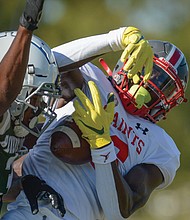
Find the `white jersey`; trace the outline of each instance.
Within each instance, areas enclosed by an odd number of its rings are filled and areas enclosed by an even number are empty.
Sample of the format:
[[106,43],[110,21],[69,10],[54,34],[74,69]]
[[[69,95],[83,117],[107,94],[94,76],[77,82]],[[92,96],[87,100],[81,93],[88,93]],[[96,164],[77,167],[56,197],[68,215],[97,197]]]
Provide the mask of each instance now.
[[[124,109],[120,101],[116,92],[107,78],[98,68],[91,64],[86,64],[80,69],[85,79],[85,82],[92,80],[97,84],[101,94],[103,104],[106,105],[107,96],[109,92],[114,92],[117,102],[114,119],[111,125],[111,136],[114,143],[117,154],[118,164],[119,169],[122,175],[126,175],[131,168],[138,164],[144,163],[156,165],[161,171],[164,177],[164,182],[158,187],[162,188],[168,186],[172,181],[179,166],[179,156],[180,154],[175,144],[169,135],[160,127],[142,118],[128,114]],[[68,220],[80,219],[83,220],[103,220],[105,217],[99,202],[95,185],[95,170],[91,163],[89,163],[82,165],[71,165],[64,163],[58,159],[51,153],[49,145],[52,131],[66,115],[70,115],[74,110],[73,103],[71,102],[65,106],[57,110],[57,118],[43,134],[38,140],[37,144],[29,153],[23,164],[23,174],[33,174],[44,180],[59,193],[61,194],[65,202],[66,214],[63,219]],[[27,205],[27,201],[20,195],[15,203],[9,206],[10,209],[19,205]],[[86,83],[84,84],[83,90],[89,98],[90,97],[90,93]]]

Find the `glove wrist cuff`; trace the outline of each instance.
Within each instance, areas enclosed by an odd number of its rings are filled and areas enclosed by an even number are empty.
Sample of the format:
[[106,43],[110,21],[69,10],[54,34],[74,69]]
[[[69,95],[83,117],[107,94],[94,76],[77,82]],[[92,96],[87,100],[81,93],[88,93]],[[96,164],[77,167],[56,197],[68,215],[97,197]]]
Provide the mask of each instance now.
[[111,143],[111,140],[109,134],[107,138],[106,136],[104,137],[97,138],[90,143],[90,145],[92,149],[99,149],[104,147],[105,146],[106,146]]
[[114,145],[112,142],[110,144],[104,147],[97,149],[98,148],[94,149],[91,149],[92,162],[94,163],[101,164],[105,164],[113,162],[113,161],[117,159]]
[[25,17],[24,12],[20,18],[20,25],[24,27],[28,30],[33,31],[38,28],[37,24],[39,23],[37,22],[33,22],[31,18],[28,17],[27,19],[26,16]]

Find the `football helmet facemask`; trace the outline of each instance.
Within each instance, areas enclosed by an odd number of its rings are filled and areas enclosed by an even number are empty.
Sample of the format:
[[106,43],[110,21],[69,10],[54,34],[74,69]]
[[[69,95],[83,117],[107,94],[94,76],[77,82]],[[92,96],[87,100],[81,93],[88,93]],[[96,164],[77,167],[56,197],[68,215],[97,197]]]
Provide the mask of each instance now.
[[[111,75],[109,70],[107,72],[111,77],[111,81],[114,86],[118,92],[119,96],[126,111],[133,115],[136,115],[147,119],[155,123],[161,120],[166,118],[166,114],[174,107],[188,100],[185,97],[185,91],[187,87],[189,76],[189,72],[187,63],[184,55],[181,50],[171,43],[157,40],[149,40],[149,44],[150,44],[152,48],[154,53],[153,64],[153,70],[150,79],[145,83],[143,80],[143,72],[138,74],[141,79],[140,83],[135,85],[134,84],[132,79],[128,79],[127,74],[122,68],[118,71],[114,71]],[[138,107],[136,97],[136,95],[138,92],[143,94],[146,99],[142,106]]]
[[[31,42],[30,48],[29,59],[27,68],[22,88],[19,94],[14,102],[10,105],[10,110],[12,121],[14,121],[15,127],[14,126],[15,135],[21,137],[26,136],[29,132],[38,137],[51,123],[56,116],[54,110],[56,105],[56,101],[60,96],[60,90],[58,86],[59,77],[59,73],[57,65],[54,56],[49,47],[45,42],[36,36],[33,35]],[[0,34],[1,52],[1,56],[3,57],[13,40],[17,32],[4,32]],[[41,116],[45,116],[46,122],[42,129],[38,130],[37,123]]]

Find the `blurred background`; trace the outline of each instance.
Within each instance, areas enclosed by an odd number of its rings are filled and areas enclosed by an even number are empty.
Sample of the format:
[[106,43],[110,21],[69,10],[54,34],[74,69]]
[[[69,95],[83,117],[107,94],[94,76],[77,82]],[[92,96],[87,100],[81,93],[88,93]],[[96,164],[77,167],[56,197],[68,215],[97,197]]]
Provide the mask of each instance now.
[[[170,41],[180,48],[185,55],[188,63],[190,64],[190,15],[189,11],[190,7],[190,1],[188,0],[103,0],[49,0],[45,0],[45,5],[42,18],[39,29],[34,33],[48,43],[50,48],[66,42],[79,38],[97,34],[105,33],[111,30],[124,26],[134,26],[140,29],[143,33],[146,39],[153,39]],[[162,121],[159,125],[165,129],[173,138],[181,152],[181,166],[173,183],[168,188],[161,191],[155,191],[146,206],[131,216],[129,220],[161,220],[189,220],[190,212],[190,133],[190,121],[189,117],[190,107],[190,102],[187,102],[172,110],[165,121]],[[17,30],[20,15],[25,4],[25,0],[13,0],[15,1],[0,0],[0,31],[4,31]],[[121,54],[117,52],[104,56],[104,58],[111,68],[113,68]],[[187,98],[190,100],[190,85],[186,93]],[[93,63],[100,65],[96,59]]]

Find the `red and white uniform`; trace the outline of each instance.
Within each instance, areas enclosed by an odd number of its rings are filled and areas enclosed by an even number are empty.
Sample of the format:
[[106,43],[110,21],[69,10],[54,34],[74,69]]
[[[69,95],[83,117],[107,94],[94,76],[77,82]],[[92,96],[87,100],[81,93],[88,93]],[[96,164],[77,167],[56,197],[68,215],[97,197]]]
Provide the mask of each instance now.
[[[40,137],[36,145],[29,153],[24,162],[23,169],[23,174],[33,174],[44,180],[59,193],[61,194],[64,200],[66,210],[66,214],[62,219],[50,205],[46,205],[43,200],[40,207],[40,212],[35,216],[30,213],[30,208],[22,192],[18,197],[17,201],[8,206],[11,211],[4,219],[16,219],[17,215],[21,219],[43,219],[43,216],[47,216],[46,220],[53,219],[76,220],[105,220],[106,218],[102,210],[98,197],[95,182],[95,170],[91,163],[80,165],[70,165],[62,162],[53,155],[50,150],[49,145],[52,130],[66,115],[70,115],[74,110],[73,103],[71,102],[65,106],[57,110],[57,118]],[[114,119],[111,125],[111,134],[117,156],[119,170],[123,176],[133,167],[138,164],[144,163],[156,165],[161,171],[164,177],[164,182],[158,188],[163,188],[169,185],[173,179],[179,166],[179,158],[180,154],[174,142],[168,134],[159,126],[139,117],[128,114],[123,107],[116,92],[109,81],[100,69],[91,64],[87,64],[80,68],[85,80],[85,84],[82,91],[90,98],[90,92],[86,82],[92,80],[96,83],[100,91],[103,105],[106,105],[107,97],[110,92],[114,92],[117,102]],[[64,49],[61,54],[60,48],[58,50],[60,57],[65,53]],[[119,29],[117,34],[121,33],[121,29]],[[63,65],[59,59],[58,64]],[[84,41],[84,46],[88,43]],[[89,40],[89,45],[91,45]]]

